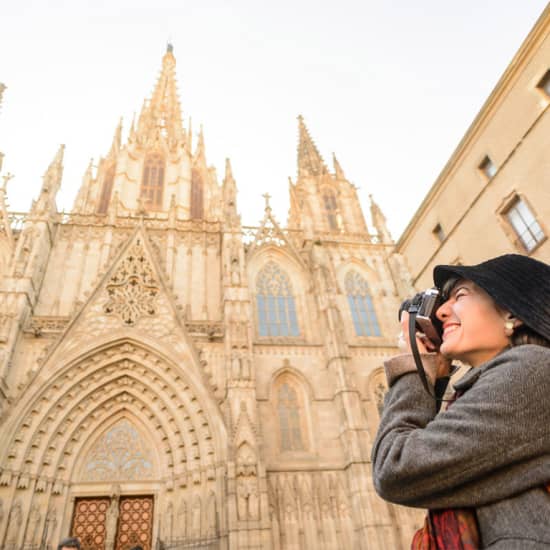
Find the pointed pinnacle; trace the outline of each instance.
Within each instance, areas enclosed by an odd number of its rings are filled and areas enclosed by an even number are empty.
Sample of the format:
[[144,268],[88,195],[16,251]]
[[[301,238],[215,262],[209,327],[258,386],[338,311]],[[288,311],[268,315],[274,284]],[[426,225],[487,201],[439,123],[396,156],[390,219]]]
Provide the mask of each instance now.
[[338,161],[334,152],[332,153],[333,157],[333,165],[336,178],[340,180],[345,180],[345,176],[343,171]]
[[298,156],[298,175],[318,175],[327,173],[327,170],[323,160],[314,142],[313,141],[305,124],[302,115],[298,115],[299,127]]
[[231,179],[231,180],[235,179],[233,177],[231,163],[229,158],[226,158],[225,163],[225,175],[224,179],[227,180]]

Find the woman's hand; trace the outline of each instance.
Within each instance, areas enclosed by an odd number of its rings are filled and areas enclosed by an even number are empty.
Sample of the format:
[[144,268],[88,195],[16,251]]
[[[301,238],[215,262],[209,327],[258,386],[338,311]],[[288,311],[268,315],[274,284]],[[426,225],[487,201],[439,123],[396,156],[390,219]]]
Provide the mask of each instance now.
[[[436,378],[439,378],[449,376],[451,364],[451,360],[445,357],[440,353],[438,347],[423,333],[417,330],[416,335],[416,341],[419,353],[436,353],[436,363],[437,367],[436,374]],[[400,348],[407,352],[412,353],[411,350],[409,334],[409,313],[403,310],[401,318],[401,324],[402,332],[400,336],[399,345]]]

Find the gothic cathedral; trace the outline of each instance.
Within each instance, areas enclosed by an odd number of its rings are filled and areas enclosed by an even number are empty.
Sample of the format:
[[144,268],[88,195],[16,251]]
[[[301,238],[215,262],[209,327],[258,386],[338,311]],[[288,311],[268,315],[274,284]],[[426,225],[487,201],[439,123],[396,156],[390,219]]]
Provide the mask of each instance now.
[[396,352],[396,312],[402,298],[413,293],[407,268],[395,250],[380,208],[371,203],[372,233],[368,229],[357,194],[335,158],[329,171],[300,116],[297,179],[290,183],[290,214],[286,229],[273,217],[268,198],[260,227],[244,227],[238,214],[237,185],[228,159],[221,185],[207,161],[202,131],[193,145],[191,129],[184,129],[176,88],[174,55],[169,45],[156,86],[123,144],[120,124],[107,155],[87,170],[71,213],[59,214],[55,202],[63,171],[63,146],[46,170],[41,189],[28,214],[7,213],[4,186],[0,193],[0,549],[54,549],[62,536],[79,536],[85,550],[126,550],[139,543],[145,550],[185,548],[283,550],[406,549],[420,514],[384,503],[373,490],[369,455],[384,392],[383,359]]

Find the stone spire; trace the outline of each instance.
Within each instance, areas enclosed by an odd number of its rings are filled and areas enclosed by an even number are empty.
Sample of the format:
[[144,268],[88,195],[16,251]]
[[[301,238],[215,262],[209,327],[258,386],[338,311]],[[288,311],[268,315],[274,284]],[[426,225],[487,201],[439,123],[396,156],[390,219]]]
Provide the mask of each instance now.
[[201,156],[205,158],[205,146],[203,128],[201,123],[198,137],[197,144],[194,155],[195,158],[200,158]]
[[386,219],[382,211],[378,205],[374,200],[372,194],[370,196],[369,194],[371,215],[373,225],[377,232],[380,242],[387,244],[393,243],[393,240],[389,231],[387,227]]
[[60,145],[56,155],[47,169],[43,177],[43,182],[39,197],[33,205],[32,210],[35,213],[52,213],[56,211],[55,198],[61,184],[63,169],[63,158],[65,145]]
[[162,67],[160,75],[150,101],[145,102],[138,120],[137,135],[139,141],[145,145],[154,145],[162,141],[166,142],[171,149],[184,140],[181,110],[177,89],[175,70],[176,63],[172,45],[168,44],[166,52],[162,60]]
[[122,117],[121,117],[118,124],[114,134],[112,144],[109,152],[109,156],[115,156],[119,151],[121,146],[122,124]]
[[312,139],[301,115],[298,116],[299,126],[298,159],[298,177],[307,176],[316,176],[328,173],[326,166]]
[[343,171],[336,157],[335,153],[333,153],[333,164],[335,176],[337,180],[344,180],[346,179]]
[[232,173],[231,163],[229,158],[226,158],[225,167],[225,174],[223,182],[223,190],[224,212],[225,218],[228,223],[234,224],[239,222],[239,216],[238,216],[236,200],[237,196],[237,188],[235,180]]

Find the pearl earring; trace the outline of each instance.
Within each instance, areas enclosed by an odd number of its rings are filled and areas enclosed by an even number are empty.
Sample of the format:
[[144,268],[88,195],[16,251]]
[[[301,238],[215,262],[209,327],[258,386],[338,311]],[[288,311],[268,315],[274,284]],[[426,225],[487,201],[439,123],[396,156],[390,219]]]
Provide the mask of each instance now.
[[514,322],[510,320],[505,322],[505,332],[506,336],[512,336],[514,331]]

